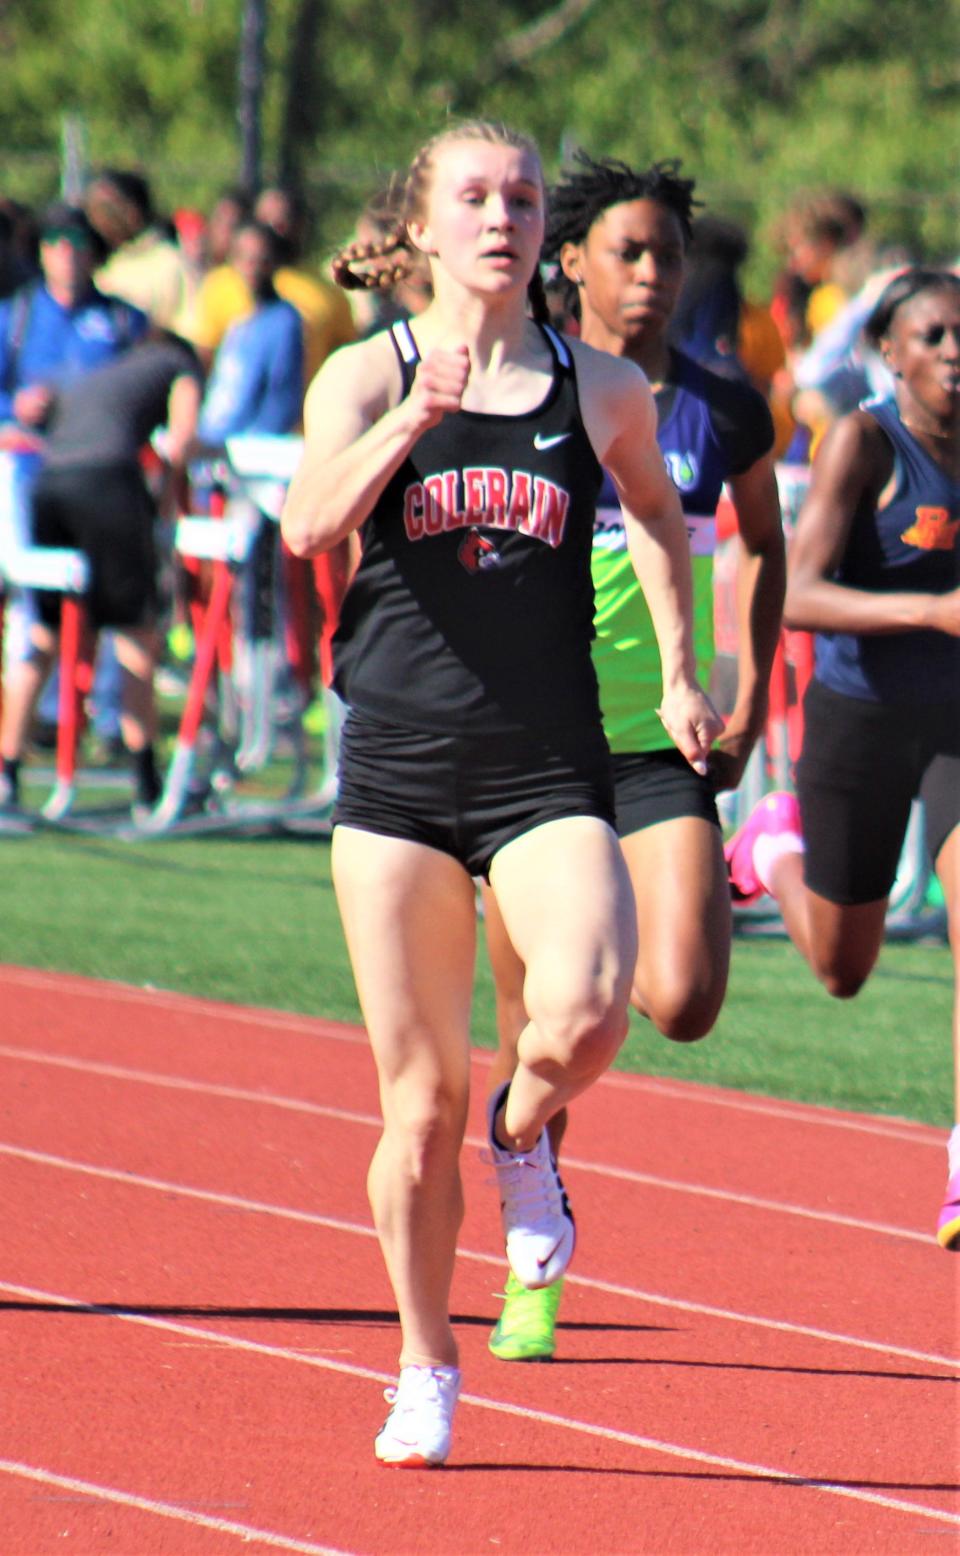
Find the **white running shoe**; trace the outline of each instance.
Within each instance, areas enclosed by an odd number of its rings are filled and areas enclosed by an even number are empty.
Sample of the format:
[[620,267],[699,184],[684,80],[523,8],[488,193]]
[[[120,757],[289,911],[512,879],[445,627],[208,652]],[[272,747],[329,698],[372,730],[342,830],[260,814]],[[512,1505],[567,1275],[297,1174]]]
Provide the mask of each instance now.
[[504,1095],[505,1088],[492,1097],[488,1106],[488,1129],[491,1157],[497,1175],[508,1262],[518,1281],[527,1289],[536,1290],[553,1284],[562,1276],[571,1259],[575,1244],[574,1218],[544,1129],[535,1147],[524,1153],[511,1153],[498,1145],[494,1139],[493,1122]]
[[384,1398],[393,1406],[375,1441],[375,1456],[383,1463],[399,1467],[437,1467],[444,1463],[450,1450],[453,1415],[461,1387],[461,1374],[459,1368],[446,1366],[432,1367],[411,1365],[401,1368],[397,1386],[386,1389]]

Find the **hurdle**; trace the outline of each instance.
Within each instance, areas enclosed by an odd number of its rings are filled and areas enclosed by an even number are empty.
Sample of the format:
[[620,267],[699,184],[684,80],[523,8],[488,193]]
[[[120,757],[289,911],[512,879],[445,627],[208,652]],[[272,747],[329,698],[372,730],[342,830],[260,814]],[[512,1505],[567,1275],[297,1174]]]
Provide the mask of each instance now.
[[191,806],[192,789],[197,766],[198,743],[207,699],[218,663],[237,572],[247,559],[260,521],[245,515],[239,518],[213,518],[203,515],[185,515],[176,521],[173,549],[184,558],[212,563],[212,588],[195,637],[195,657],[176,740],[160,798],[152,813],[133,829],[138,834],[168,833]]
[[78,744],[84,721],[84,702],[93,684],[92,648],[83,600],[89,581],[89,565],[83,553],[65,548],[21,547],[0,556],[0,665],[3,661],[3,642],[7,599],[12,588],[51,591],[61,594],[61,619],[59,643],[59,700],[54,785],[37,818],[22,815],[15,818],[17,830],[25,830],[40,820],[57,823],[67,817],[75,800]]
[[[309,621],[308,566],[281,546],[278,527],[287,487],[302,453],[301,437],[248,434],[227,439],[224,458],[213,469],[226,498],[222,516],[187,514],[174,527],[174,551],[184,562],[211,564],[212,584],[208,599],[194,614],[196,653],[183,713],[160,800],[152,813],[133,830],[135,836],[274,828],[294,819],[319,818],[320,830],[328,831],[329,798],[325,792],[307,794],[308,760],[303,717],[311,695],[313,649]],[[278,734],[286,734],[292,748],[293,776],[285,795],[267,800],[246,800],[232,796],[236,782],[260,770],[271,757]],[[244,572],[258,593],[254,603],[255,632],[248,641],[231,624]],[[214,752],[207,776],[199,772],[205,716],[218,669],[216,725],[212,733]],[[290,674],[292,693],[281,706],[276,682],[281,667]]]

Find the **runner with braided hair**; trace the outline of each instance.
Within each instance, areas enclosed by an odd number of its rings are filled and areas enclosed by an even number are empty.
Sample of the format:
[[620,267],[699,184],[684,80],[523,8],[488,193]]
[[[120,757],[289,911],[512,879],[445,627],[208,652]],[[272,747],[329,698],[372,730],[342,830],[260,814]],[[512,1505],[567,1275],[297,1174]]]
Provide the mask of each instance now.
[[693,675],[689,563],[680,508],[656,447],[653,398],[637,368],[557,335],[539,321],[538,263],[544,230],[544,183],[539,155],[529,138],[483,121],[449,127],[418,153],[406,182],[402,215],[405,240],[429,261],[434,299],[421,315],[342,349],[325,364],[307,396],[304,457],[289,489],[282,530],[294,552],[313,556],[359,529],[363,553],[344,603],[335,646],[336,688],[348,706],[332,847],[333,880],[379,1078],[384,1127],[367,1180],[375,1221],[401,1318],[400,1379],[374,1450],[382,1463],[440,1465],[447,1457],[460,1376],[448,1302],[463,1205],[459,1159],[467,1112],[476,918],[473,876],[487,876],[525,964],[530,1020],[518,1038],[516,1073],[490,1104],[490,1155],[497,1174],[508,1259],[528,1287],[553,1282],[573,1254],[574,1222],[548,1146],[547,1122],[607,1068],[623,1039],[636,946],[632,895],[613,827],[612,787],[590,651],[593,609],[589,551],[602,462],[619,485],[631,552],[648,577],[664,678],[663,714],[687,760],[703,764],[720,723]]
[[[701,1038],[713,1027],[725,994],[731,943],[731,907],[715,793],[737,787],[765,717],[769,672],[779,633],[785,569],[769,410],[762,396],[749,385],[707,370],[669,345],[669,326],[682,279],[694,205],[694,185],[671,160],[641,170],[581,153],[552,190],[544,259],[557,267],[584,342],[643,368],[655,395],[660,452],[681,495],[692,555],[698,676],[705,685],[713,658],[713,568],[717,504],[725,482],[732,493],[738,520],[738,687],[735,706],[702,774],[690,765],[660,718],[660,665],[643,589],[629,562],[623,516],[615,484],[606,478],[597,511],[592,560],[596,605],[594,655],[606,736],[613,751],[618,833],[635,893],[639,950],[632,983],[632,1004],[666,1037],[682,1042]],[[487,944],[495,977],[500,1047],[490,1075],[494,1093],[510,1077],[515,1061],[517,1038],[526,1020],[524,969],[496,901],[495,887],[485,892]],[[511,1275],[490,1349],[504,1360],[528,1360],[553,1355],[559,1289],[525,1292]],[[557,1151],[566,1118],[561,1109],[549,1127]]]

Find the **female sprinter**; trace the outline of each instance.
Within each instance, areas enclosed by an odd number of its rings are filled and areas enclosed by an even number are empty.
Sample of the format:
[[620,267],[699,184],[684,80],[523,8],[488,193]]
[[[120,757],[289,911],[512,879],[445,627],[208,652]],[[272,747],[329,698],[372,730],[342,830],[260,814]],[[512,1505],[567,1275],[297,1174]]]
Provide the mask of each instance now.
[[[821,445],[791,551],[786,615],[792,626],[817,632],[815,672],[805,700],[803,745],[797,773],[797,795],[769,794],[728,846],[731,882],[738,895],[749,900],[768,890],[776,897],[789,934],[829,993],[847,999],[858,993],[877,960],[913,798],[923,800],[929,849],[945,895],[954,967],[954,1071],[960,1086],[960,277],[951,272],[912,269],[895,278],[881,295],[866,331],[894,374],[894,398],[869,402],[837,422]],[[936,1232],[941,1247],[960,1250],[960,1124],[949,1140],[948,1185]]]
[[[606,734],[613,751],[617,828],[636,898],[639,951],[632,984],[632,1003],[668,1038],[684,1041],[700,1038],[712,1028],[726,991],[731,939],[730,895],[714,792],[737,786],[765,718],[769,671],[778,638],[784,587],[783,541],[772,454],[773,426],[765,400],[741,378],[710,371],[669,345],[671,318],[683,278],[695,186],[667,162],[642,171],[581,155],[552,192],[545,256],[561,265],[585,342],[642,367],[655,394],[660,452],[680,493],[690,541],[695,589],[695,633],[698,675],[708,677],[713,654],[713,554],[716,542],[716,508],[725,482],[732,493],[738,520],[738,686],[735,707],[702,775],[691,766],[660,720],[660,668],[652,622],[627,552],[626,524],[613,481],[606,477],[592,542],[597,634],[593,652]],[[497,988],[500,1047],[491,1082],[495,1090],[512,1074],[524,1014],[524,969],[491,892],[486,893],[487,940]],[[560,1285],[529,1292],[508,1275],[505,1306],[489,1346],[506,1360],[534,1360],[552,1355]],[[564,1122],[561,1112],[550,1127],[555,1152]]]
[[648,577],[664,672],[663,716],[687,758],[703,762],[720,723],[694,678],[688,557],[680,509],[656,447],[653,399],[637,368],[553,335],[530,316],[528,298],[544,234],[544,175],[533,143],[503,127],[474,123],[450,128],[421,148],[407,176],[403,240],[429,259],[434,301],[415,319],[340,350],[325,364],[307,395],[305,456],[288,494],[282,530],[293,551],[309,557],[361,529],[362,555],[344,604],[336,647],[336,687],[351,709],[344,735],[333,844],[334,885],[380,1081],[384,1128],[368,1175],[372,1208],[401,1320],[400,1378],[375,1453],[387,1464],[440,1464],[447,1457],[460,1378],[448,1299],[463,1203],[458,1162],[467,1109],[470,1010],[475,943],[474,875],[489,877],[525,967],[529,1022],[521,1036],[514,1082],[491,1111],[491,1138],[511,1267],[528,1286],[555,1280],[573,1253],[573,1225],[544,1130],[550,1118],[605,1070],[623,1039],[636,942],[630,885],[615,838],[609,768],[590,653],[593,602],[588,558],[602,460],[618,485],[636,563]]

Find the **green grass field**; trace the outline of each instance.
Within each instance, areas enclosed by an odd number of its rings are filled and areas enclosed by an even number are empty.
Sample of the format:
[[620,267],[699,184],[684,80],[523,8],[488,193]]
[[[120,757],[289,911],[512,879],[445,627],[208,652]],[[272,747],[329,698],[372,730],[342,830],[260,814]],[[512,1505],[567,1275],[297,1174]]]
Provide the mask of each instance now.
[[[84,974],[247,1004],[353,1021],[360,1018],[330,880],[328,842],[278,837],[180,838],[137,843],[46,831],[0,838],[0,959],[6,962]],[[627,1069],[946,1125],[951,1121],[950,1024],[953,969],[943,943],[890,943],[867,989],[853,1003],[834,1003],[820,990],[794,950],[784,940],[740,937],[736,942],[729,997],[714,1034],[698,1045],[668,1044],[637,1017],[619,1062]],[[494,1031],[491,981],[482,947],[477,962],[474,1033],[477,1044],[492,1046]]]

